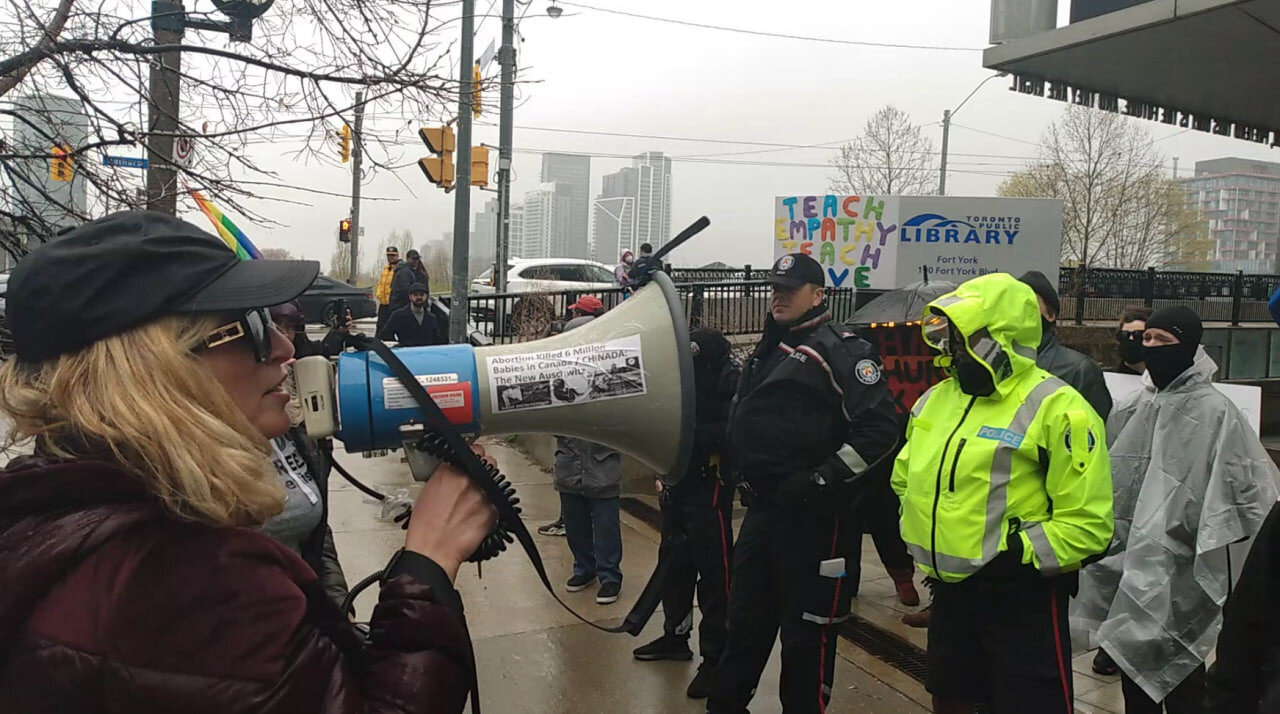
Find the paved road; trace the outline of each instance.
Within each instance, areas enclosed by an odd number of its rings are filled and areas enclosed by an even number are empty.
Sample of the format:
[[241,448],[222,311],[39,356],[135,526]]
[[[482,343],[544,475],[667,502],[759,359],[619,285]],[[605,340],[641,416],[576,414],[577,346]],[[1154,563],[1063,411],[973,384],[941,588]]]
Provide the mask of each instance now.
[[[481,575],[474,566],[464,568],[457,583],[465,601],[480,672],[480,684],[485,713],[621,714],[702,712],[703,704],[686,698],[684,692],[696,663],[638,663],[631,658],[631,649],[660,633],[660,613],[641,638],[600,633],[560,608],[542,588],[524,554],[516,550],[486,564]],[[657,533],[624,513],[624,597],[612,606],[596,606],[592,589],[572,595],[563,592],[561,583],[569,577],[572,563],[563,539],[538,537],[540,549],[559,594],[589,620],[614,624],[630,609],[655,561]],[[377,508],[335,475],[332,485],[331,524],[349,582],[354,582],[381,565],[402,542],[403,535],[397,526],[376,520]],[[927,711],[845,658],[858,655],[842,647],[837,667],[836,695],[829,714],[921,714]],[[518,489],[530,526],[552,520],[558,512],[558,500],[549,482],[551,477],[506,443],[489,441],[486,445]],[[384,489],[408,485],[407,469],[395,456],[371,459],[341,453],[338,458],[355,474]],[[778,653],[776,649],[752,711],[758,714],[775,714],[782,711],[777,701]],[[371,590],[357,599],[360,616],[369,614],[376,596]]]

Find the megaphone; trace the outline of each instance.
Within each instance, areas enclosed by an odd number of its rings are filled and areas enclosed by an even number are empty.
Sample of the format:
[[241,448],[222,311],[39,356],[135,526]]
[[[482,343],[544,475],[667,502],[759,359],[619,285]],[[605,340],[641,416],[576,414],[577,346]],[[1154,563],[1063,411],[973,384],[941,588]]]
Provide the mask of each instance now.
[[[690,455],[694,425],[693,365],[688,332],[674,286],[666,274],[656,273],[650,283],[604,315],[570,332],[531,342],[475,347],[467,345],[397,348],[393,353],[408,367],[452,425],[468,436],[543,433],[582,438],[625,453],[655,471],[668,486],[678,482]],[[384,361],[371,351],[341,354],[335,370],[325,357],[307,357],[295,363],[295,376],[308,434],[314,438],[337,437],[349,453],[396,448],[421,436],[424,428],[417,403]]]

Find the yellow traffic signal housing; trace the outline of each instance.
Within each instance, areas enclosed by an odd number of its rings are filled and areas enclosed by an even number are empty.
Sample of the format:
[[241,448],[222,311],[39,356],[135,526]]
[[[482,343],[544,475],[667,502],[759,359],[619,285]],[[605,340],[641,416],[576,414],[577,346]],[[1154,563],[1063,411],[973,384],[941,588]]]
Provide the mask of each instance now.
[[419,135],[434,156],[420,159],[419,164],[420,168],[429,180],[448,191],[454,187],[455,171],[453,156],[456,145],[456,139],[452,128],[448,126],[420,128]]
[[337,133],[339,139],[341,163],[346,163],[349,161],[351,152],[351,130],[349,125],[344,124],[342,128]]
[[474,117],[479,118],[482,113],[482,76],[479,62],[474,64],[473,79],[473,85],[472,108]]
[[72,161],[72,148],[68,145],[62,144],[51,147],[50,174],[51,180],[55,181],[68,182],[73,180],[74,168]]
[[341,219],[339,226],[339,241],[343,243],[350,243],[351,241],[350,231],[351,227],[351,223],[350,219]]
[[471,151],[471,177],[470,182],[472,186],[476,186],[482,188],[487,188],[489,173],[489,148],[482,146],[474,146]]

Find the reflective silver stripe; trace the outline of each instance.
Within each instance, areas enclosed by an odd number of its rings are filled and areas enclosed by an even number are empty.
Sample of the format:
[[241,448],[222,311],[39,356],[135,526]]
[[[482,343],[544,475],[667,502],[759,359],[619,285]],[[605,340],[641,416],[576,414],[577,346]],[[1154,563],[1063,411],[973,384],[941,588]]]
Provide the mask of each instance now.
[[995,364],[997,356],[1003,352],[1003,349],[998,342],[990,338],[982,338],[974,346],[975,353],[980,359],[990,365]]
[[[961,575],[971,575],[977,572],[986,564],[982,561],[970,560],[942,553],[936,553],[936,561],[939,568],[946,573]],[[908,549],[915,561],[923,565],[932,566],[935,556],[926,547],[912,543],[907,543]]]
[[1038,354],[1036,349],[1019,344],[1015,342],[1013,345],[1014,352],[1033,361],[1037,359]]
[[1062,573],[1062,568],[1044,530],[1042,523],[1036,522],[1023,527],[1022,532],[1026,533],[1040,564],[1039,569],[1043,575],[1056,575]]
[[838,451],[836,455],[852,473],[859,475],[868,470],[868,465],[864,458],[854,449],[849,445],[845,443]]
[[[1012,458],[1016,449],[1007,443],[1002,442],[997,445],[991,466],[986,520],[982,551],[984,560],[988,562],[998,555],[1000,543],[1004,535],[1008,496],[1008,486],[1011,480]],[[1059,389],[1068,385],[1052,376],[1039,384],[1031,391],[1018,409],[1008,427],[1009,431],[1025,436],[1045,399]]]
[[933,307],[942,308],[958,303],[965,299],[954,295],[950,295],[948,296],[944,296],[936,300],[932,304]]
[[830,618],[806,612],[802,612],[802,620],[821,625],[839,624],[849,619],[850,615],[846,615],[834,618]]
[[918,417],[922,412],[926,403],[933,391],[933,387],[931,387],[921,395],[911,410],[913,417]]

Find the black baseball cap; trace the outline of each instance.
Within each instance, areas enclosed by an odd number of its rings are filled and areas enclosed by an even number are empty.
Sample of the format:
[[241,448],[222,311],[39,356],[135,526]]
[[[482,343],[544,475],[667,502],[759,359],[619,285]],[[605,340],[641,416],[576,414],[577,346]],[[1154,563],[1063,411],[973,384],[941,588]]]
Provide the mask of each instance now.
[[313,283],[319,271],[318,262],[291,260],[239,260],[222,240],[180,219],[154,211],[119,212],[73,228],[27,254],[13,270],[7,285],[5,315],[18,359],[36,363],[85,348],[94,342],[172,314],[228,312],[273,306],[294,300]]
[[417,282],[410,285],[408,292],[409,294],[418,293],[423,293],[425,294],[429,292],[427,285],[420,282]]
[[820,264],[810,256],[803,254],[797,253],[782,256],[772,267],[766,281],[771,284],[789,288],[798,288],[807,284],[821,287],[825,286],[825,274]]

